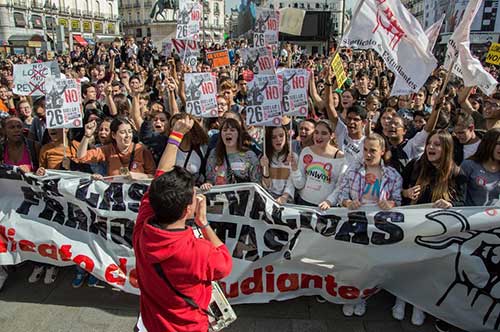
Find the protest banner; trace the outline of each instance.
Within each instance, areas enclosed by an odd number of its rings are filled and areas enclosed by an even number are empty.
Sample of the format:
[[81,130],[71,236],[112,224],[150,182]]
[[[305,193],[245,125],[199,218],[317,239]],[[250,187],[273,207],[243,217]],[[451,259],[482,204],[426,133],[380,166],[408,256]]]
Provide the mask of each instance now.
[[331,63],[331,67],[335,75],[337,83],[337,86],[340,90],[347,79],[344,68],[342,60],[339,55],[337,52],[334,58]]
[[480,61],[472,56],[470,49],[470,30],[473,21],[482,4],[482,0],[472,0],[468,2],[463,14],[462,19],[448,41],[444,65],[448,69],[457,76],[463,79],[464,85],[467,87],[478,86],[486,95],[490,95],[495,91],[497,83],[496,79],[488,72],[483,67]]
[[202,73],[185,73],[185,80],[186,106],[186,112],[195,116],[202,117],[218,117],[218,111],[216,95],[217,89],[216,79],[210,72],[204,72]]
[[442,14],[441,18],[425,30],[425,34],[427,35],[429,43],[427,47],[428,52],[432,52],[434,48],[436,42],[438,38],[446,15]]
[[341,45],[359,49],[374,49],[383,59],[389,69],[395,73],[396,79],[391,92],[391,96],[405,95],[418,92],[438,63],[433,54],[427,50],[429,41],[420,24],[403,5],[399,0],[388,0],[384,1],[374,0],[362,0],[356,4],[350,24],[342,38]]
[[279,41],[279,11],[275,11],[275,10],[257,7],[256,10],[256,17],[253,35],[253,47],[263,47],[268,45],[277,44]]
[[292,116],[306,116],[308,112],[308,96],[307,89],[309,82],[309,73],[304,69],[296,69],[285,68],[278,70],[277,74],[283,87],[282,89],[283,93],[283,115]]
[[211,65],[212,68],[222,67],[229,66],[230,62],[229,55],[227,50],[221,50],[219,51],[207,52],[206,56]]
[[271,49],[264,47],[260,47],[258,48],[245,48],[241,49],[241,53],[243,64],[243,66],[248,68],[255,74],[267,74],[271,75],[275,74],[274,58],[273,58]]
[[486,61],[488,63],[496,65],[500,65],[500,43],[492,43],[487,54]]
[[[266,191],[256,184],[237,184],[214,187],[207,195],[208,219],[213,229],[226,245],[233,258],[232,274],[221,281],[220,286],[231,303],[261,303],[304,296],[319,295],[334,303],[354,303],[384,289],[430,314],[468,331],[493,331],[499,328],[500,301],[498,297],[498,251],[500,247],[499,207],[465,207],[442,210],[416,206],[382,211],[370,208],[353,211],[338,208],[324,211],[297,205],[278,205]],[[0,203],[0,265],[10,265],[29,260],[61,266],[78,265],[113,286],[135,294],[139,293],[131,237],[141,198],[148,188],[148,182],[129,183],[94,181],[89,176],[72,172],[49,171],[48,176],[41,178],[0,169],[2,196]]]
[[200,24],[202,17],[203,8],[201,4],[197,2],[191,1],[179,1],[179,9],[177,17],[176,34],[176,39],[183,40],[198,40],[200,31]]
[[194,70],[196,70],[197,62],[200,55],[200,50],[196,41],[193,40],[189,41],[182,40],[172,39],[172,43],[174,48],[176,52],[179,56],[183,64],[190,66]]
[[281,104],[282,96],[280,83],[276,75],[255,75],[251,81],[247,83],[248,90],[247,93],[247,106],[245,106],[246,116],[246,124],[249,126],[281,126],[281,119],[282,115],[281,108]]
[[172,41],[170,40],[166,40],[162,42],[162,55],[165,57],[170,57],[172,52],[173,46]]
[[81,88],[79,83],[72,79],[48,79],[46,86],[47,90],[46,99],[46,124],[47,128],[82,128],[83,118],[81,110]]
[[51,61],[52,62],[47,62],[27,64],[15,64],[13,70],[14,84],[13,93],[24,96],[42,96],[47,93],[45,85],[47,80],[53,77],[58,78],[60,75],[60,71],[57,62]]

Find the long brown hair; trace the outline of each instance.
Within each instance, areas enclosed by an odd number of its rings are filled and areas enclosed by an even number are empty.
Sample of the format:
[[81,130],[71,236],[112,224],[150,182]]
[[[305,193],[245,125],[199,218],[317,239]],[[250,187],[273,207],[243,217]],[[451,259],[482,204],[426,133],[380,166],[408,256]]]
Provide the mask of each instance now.
[[282,162],[286,160],[289,154],[290,147],[289,146],[289,140],[288,127],[283,125],[278,127],[266,127],[265,139],[266,156],[271,163],[274,152],[272,141],[273,131],[276,129],[282,129],[285,134],[285,144],[282,150],[278,154],[277,159],[282,158]]
[[[451,135],[448,131],[442,129],[438,129],[432,131],[428,136],[426,141],[424,155],[419,159],[420,171],[416,184],[422,186],[424,192],[426,187],[431,186],[432,198],[432,202],[442,199],[450,201],[454,198],[455,194],[454,182],[451,178],[458,174],[459,170],[453,159],[453,154],[454,150],[453,139]],[[441,156],[438,167],[436,167],[427,159],[427,149],[430,139],[435,135],[437,135],[441,144]],[[412,205],[417,202],[412,201]]]
[[216,162],[217,166],[222,166],[224,162],[226,154],[226,148],[222,138],[222,131],[226,128],[233,128],[238,131],[237,146],[238,151],[248,151],[247,147],[243,144],[244,138],[244,132],[238,121],[232,118],[225,119],[220,128],[220,131],[216,147]]
[[185,113],[177,113],[170,118],[169,123],[169,135],[172,130],[176,121],[181,119],[188,118],[195,120],[193,126],[189,132],[184,135],[184,138],[190,140],[191,145],[191,149],[195,149],[200,147],[200,146],[208,143],[208,135],[203,127],[196,118],[189,114]]

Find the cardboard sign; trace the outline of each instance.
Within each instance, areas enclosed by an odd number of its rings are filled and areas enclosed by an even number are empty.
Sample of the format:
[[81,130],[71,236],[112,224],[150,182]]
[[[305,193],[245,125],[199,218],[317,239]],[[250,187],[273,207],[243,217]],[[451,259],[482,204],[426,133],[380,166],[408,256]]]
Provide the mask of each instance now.
[[338,52],[331,63],[331,67],[335,74],[337,82],[337,85],[339,89],[341,88],[347,79],[344,69],[342,60],[339,55]]
[[217,89],[216,78],[210,73],[205,72],[203,73],[185,73],[185,80],[186,106],[186,112],[198,117],[218,117],[218,110],[216,96]]
[[256,17],[253,36],[254,38],[254,47],[262,47],[267,45],[276,44],[279,42],[279,11],[275,11],[270,9],[256,7]]
[[253,80],[248,83],[247,104],[245,108],[246,114],[246,124],[249,126],[281,126],[281,119],[282,115],[281,106],[281,93],[280,84],[277,75],[254,75]]
[[275,73],[274,58],[273,58],[271,49],[264,47],[260,47],[258,48],[247,48],[241,49],[242,58],[243,62],[243,66],[245,66],[255,74],[261,74],[274,75]]
[[186,64],[190,66],[192,70],[196,70],[197,62],[198,58],[200,55],[200,50],[196,41],[192,40],[188,41],[182,40],[172,39],[172,43],[174,47],[176,52],[179,56],[182,62],[182,63]]
[[500,65],[500,43],[492,43],[487,54],[486,61],[488,63],[496,65]]
[[201,4],[197,2],[191,1],[181,1],[180,6],[177,17],[176,39],[185,40],[198,40],[200,31],[200,23],[202,18],[203,12],[203,8]]
[[47,81],[46,108],[46,122],[47,128],[81,128],[82,126],[81,98],[80,93],[80,85],[74,79],[53,79]]
[[308,110],[308,95],[307,91],[309,80],[309,73],[304,69],[293,69],[285,68],[278,71],[278,76],[282,82],[283,88],[283,115],[294,116],[307,116]]
[[60,71],[57,62],[53,61],[49,62],[26,64],[15,64],[13,69],[14,85],[13,92],[18,95],[27,96],[42,96],[47,93],[46,86],[46,81],[52,78],[56,78],[60,76]]
[[211,64],[212,68],[222,67],[230,65],[230,61],[228,51],[226,50],[219,50],[221,51],[208,52],[207,54],[207,58]]

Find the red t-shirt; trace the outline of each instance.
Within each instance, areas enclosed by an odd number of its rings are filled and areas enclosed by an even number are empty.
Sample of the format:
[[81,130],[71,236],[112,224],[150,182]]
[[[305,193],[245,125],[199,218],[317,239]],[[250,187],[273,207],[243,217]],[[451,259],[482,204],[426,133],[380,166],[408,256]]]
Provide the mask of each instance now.
[[[221,279],[229,275],[232,267],[231,256],[225,244],[217,247],[207,240],[195,238],[192,229],[188,227],[183,230],[167,230],[161,229],[151,223],[154,213],[150,205],[148,191],[142,199],[133,235],[133,241],[138,281],[141,292],[140,301],[140,310],[144,324],[149,332],[162,332],[201,331],[206,332],[208,328],[208,317],[200,310],[194,309],[175,293],[157,273],[153,264],[160,263],[166,276],[174,287],[187,296],[191,297],[201,308],[207,309],[211,298],[211,281]],[[155,176],[159,176],[164,173],[158,170]]]

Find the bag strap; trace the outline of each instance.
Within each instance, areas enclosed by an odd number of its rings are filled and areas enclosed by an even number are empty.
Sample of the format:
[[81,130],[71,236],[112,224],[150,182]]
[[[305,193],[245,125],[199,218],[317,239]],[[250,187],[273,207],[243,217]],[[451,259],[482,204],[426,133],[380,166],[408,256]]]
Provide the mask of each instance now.
[[188,153],[185,160],[183,168],[186,169],[188,163],[190,159],[193,149],[191,148]]
[[196,309],[201,310],[201,311],[215,319],[217,319],[215,315],[207,310],[204,309],[199,307],[197,303],[190,297],[187,296],[181,292],[171,284],[169,280],[166,276],[160,264],[158,263],[153,264],[153,265],[157,273],[166,283],[174,292],[177,296],[182,298],[185,302],[193,308]]
[[128,168],[130,172],[130,170],[131,166],[134,161],[136,148],[136,143],[134,143],[133,148],[129,162]]

